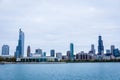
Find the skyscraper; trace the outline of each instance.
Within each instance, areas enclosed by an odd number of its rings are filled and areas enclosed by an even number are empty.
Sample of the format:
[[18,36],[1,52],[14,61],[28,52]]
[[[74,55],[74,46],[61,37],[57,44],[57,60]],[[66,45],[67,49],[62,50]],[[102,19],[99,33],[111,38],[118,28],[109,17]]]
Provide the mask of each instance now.
[[73,60],[74,58],[74,47],[73,43],[70,43],[70,59]]
[[55,57],[55,50],[51,50],[50,52],[50,56],[53,57]]
[[24,55],[24,32],[21,31],[21,29],[19,29],[19,37],[18,44],[16,48],[15,57],[18,58],[25,56]]
[[27,50],[27,57],[30,57],[31,50],[29,45],[28,47]]
[[91,46],[91,51],[94,55],[95,53],[95,48],[93,43]]
[[2,55],[9,55],[9,46],[7,45],[3,45],[2,48]]
[[67,51],[67,55],[66,53],[67,56],[67,59],[70,60],[70,51]]
[[111,45],[111,54],[114,55],[115,46],[113,45]]
[[104,48],[103,43],[102,36],[99,36],[98,39],[98,55],[102,55],[104,52]]

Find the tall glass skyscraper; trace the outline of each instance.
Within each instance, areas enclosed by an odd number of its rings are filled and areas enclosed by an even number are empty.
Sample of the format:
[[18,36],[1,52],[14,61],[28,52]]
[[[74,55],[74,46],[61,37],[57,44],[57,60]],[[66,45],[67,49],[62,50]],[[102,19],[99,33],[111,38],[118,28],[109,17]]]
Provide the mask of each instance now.
[[102,55],[104,52],[104,48],[103,43],[102,36],[99,36],[98,39],[98,55]]
[[73,43],[70,43],[70,59],[73,60],[74,58],[74,47]]
[[15,57],[18,58],[25,56],[24,55],[24,32],[20,30],[22,29],[19,29],[19,35],[18,46],[16,48]]

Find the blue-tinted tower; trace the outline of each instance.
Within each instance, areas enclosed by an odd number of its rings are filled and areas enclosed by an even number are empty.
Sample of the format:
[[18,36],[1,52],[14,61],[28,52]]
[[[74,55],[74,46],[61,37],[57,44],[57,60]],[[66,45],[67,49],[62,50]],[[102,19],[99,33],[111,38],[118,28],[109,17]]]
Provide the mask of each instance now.
[[99,36],[98,39],[98,55],[102,55],[104,52],[104,48],[103,43],[102,36]]
[[3,45],[2,48],[2,55],[9,55],[9,45]]
[[113,56],[118,57],[120,57],[120,53],[118,48],[114,49],[113,53],[114,52]]
[[19,29],[19,35],[18,46],[16,48],[15,56],[16,58],[20,58],[24,56],[24,32],[21,31],[21,29]]
[[74,60],[74,47],[73,43],[70,43],[70,59],[73,60]]
[[51,50],[50,52],[50,56],[53,57],[55,57],[55,50]]

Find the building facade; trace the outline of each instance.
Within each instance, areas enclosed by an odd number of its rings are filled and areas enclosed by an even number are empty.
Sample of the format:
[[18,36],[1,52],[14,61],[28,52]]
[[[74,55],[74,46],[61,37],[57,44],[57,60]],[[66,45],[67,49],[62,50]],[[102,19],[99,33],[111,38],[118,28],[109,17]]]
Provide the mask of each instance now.
[[31,51],[30,46],[28,46],[27,51],[27,57],[30,57]]
[[113,45],[111,45],[111,55],[114,55],[115,46]]
[[9,55],[9,46],[7,45],[3,45],[2,48],[2,55]]
[[66,56],[67,54],[67,59],[70,60],[70,51],[67,51]]
[[74,47],[73,43],[70,43],[70,59],[73,60],[74,60]]
[[80,51],[82,52],[76,54],[76,60],[82,60],[80,61],[85,60],[94,60],[95,59],[94,56],[93,56],[90,54],[84,53],[84,51]]
[[18,44],[16,48],[15,55],[16,58],[20,58],[24,56],[24,32],[20,30],[22,29],[19,29],[19,37]]
[[41,55],[42,57],[42,49],[36,49],[35,52],[35,54]]
[[53,57],[49,57],[45,56],[47,57],[41,57],[38,56],[34,57],[24,57],[19,60],[22,62],[57,62],[59,60],[57,58]]
[[51,57],[55,57],[55,50],[50,50],[50,55]]
[[98,55],[103,55],[104,53],[104,48],[103,43],[102,36],[99,36],[98,39]]
[[58,60],[62,60],[62,53],[58,52],[57,54],[56,52],[56,57]]

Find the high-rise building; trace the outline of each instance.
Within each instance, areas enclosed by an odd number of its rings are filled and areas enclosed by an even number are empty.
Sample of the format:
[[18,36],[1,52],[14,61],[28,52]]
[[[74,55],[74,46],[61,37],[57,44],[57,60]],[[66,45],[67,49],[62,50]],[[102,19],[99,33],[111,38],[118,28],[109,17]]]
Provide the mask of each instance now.
[[31,51],[30,46],[28,46],[27,51],[27,57],[30,57]]
[[111,54],[114,55],[115,46],[113,45],[111,45]]
[[73,60],[74,58],[74,47],[73,43],[70,43],[70,59]]
[[20,30],[22,29],[19,29],[19,37],[18,44],[16,48],[15,57],[18,58],[25,56],[24,55],[24,32]]
[[95,48],[93,43],[91,46],[91,51],[90,49],[89,53],[95,55],[96,51],[95,53]]
[[53,57],[55,57],[55,50],[51,50],[50,52],[50,56]]
[[104,53],[104,48],[103,43],[102,36],[99,36],[98,39],[98,55],[103,55]]
[[9,55],[9,46],[7,45],[3,45],[2,48],[2,55]]
[[67,59],[70,60],[70,51],[67,51],[67,55],[66,53],[67,56]]

